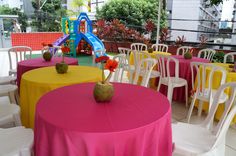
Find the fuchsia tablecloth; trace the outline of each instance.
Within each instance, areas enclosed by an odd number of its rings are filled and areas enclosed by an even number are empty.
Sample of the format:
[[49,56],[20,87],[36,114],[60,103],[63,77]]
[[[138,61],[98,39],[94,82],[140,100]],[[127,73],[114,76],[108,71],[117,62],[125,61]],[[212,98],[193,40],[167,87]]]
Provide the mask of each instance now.
[[[35,58],[27,60],[22,61],[18,63],[17,68],[17,83],[18,87],[20,87],[20,83],[22,75],[26,72],[30,70],[31,70],[43,67],[53,66],[57,63],[60,63],[62,61],[62,57],[53,57],[51,61],[48,62],[44,61],[44,59],[40,57],[41,58]],[[78,65],[78,59],[74,58],[65,57],[65,62],[70,65]]]
[[124,84],[114,83],[115,95],[110,103],[96,103],[93,97],[93,93],[94,83],[84,83],[60,88],[46,94],[38,101],[36,112],[35,129],[35,154],[38,156],[172,156],[171,109],[170,105],[166,97],[159,93],[150,89],[139,86]]
[[[187,96],[190,96],[190,93],[192,89],[192,83],[191,70],[190,63],[193,62],[198,62],[207,63],[211,62],[209,60],[196,57],[194,57],[191,59],[184,59],[183,56],[177,55],[175,55],[171,57],[173,57],[179,60],[179,77],[187,80],[188,84],[189,95]],[[181,102],[184,102],[185,100],[185,88],[183,87],[178,87],[180,88],[175,88],[173,94],[173,100]],[[167,87],[163,85],[161,86],[160,92],[164,93],[166,96],[167,91]],[[174,75],[175,70],[174,67],[174,62],[171,66],[170,64],[170,69],[171,75]]]

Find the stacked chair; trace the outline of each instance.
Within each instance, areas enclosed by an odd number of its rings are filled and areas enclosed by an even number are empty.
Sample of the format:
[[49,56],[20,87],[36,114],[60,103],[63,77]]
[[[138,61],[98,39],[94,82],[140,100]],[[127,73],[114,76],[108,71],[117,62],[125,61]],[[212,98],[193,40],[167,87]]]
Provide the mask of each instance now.
[[[196,90],[194,94],[193,93],[193,98],[191,103],[187,117],[187,121],[190,122],[191,115],[196,101],[198,99],[199,101],[198,116],[201,116],[203,102],[209,102],[209,109],[211,108],[213,100],[213,96],[214,97],[216,93],[216,89],[213,89],[212,86],[213,80],[213,76],[216,71],[221,73],[222,75],[222,77],[218,79],[220,79],[220,84],[218,85],[222,85],[225,84],[226,78],[226,71],[223,67],[214,65],[212,64],[196,62],[191,62],[192,83],[192,88],[196,88],[195,90]],[[228,96],[224,93],[219,97],[219,101],[220,103],[224,103],[228,98]],[[195,86],[195,76],[196,78],[196,87]],[[207,70],[209,71],[207,75]],[[208,86],[207,84],[208,81]]]
[[24,60],[32,58],[31,57],[32,53],[32,49],[30,47],[24,46],[15,46],[13,47],[8,50],[9,60],[10,65],[9,76],[16,76],[17,70],[17,63]]
[[[174,146],[173,156],[225,156],[225,142],[226,134],[232,120],[236,113],[235,96],[236,98],[236,84],[234,81],[233,83],[229,83],[221,85],[221,86],[216,92],[213,97],[212,105],[210,108],[209,113],[205,120],[200,124],[196,125],[185,123],[180,122],[172,123],[172,130]],[[219,104],[221,103],[221,97],[225,90],[230,90],[230,97],[226,100],[225,104],[225,108],[223,113],[219,122],[214,126],[213,122],[215,114]]]
[[[160,55],[157,54],[158,66],[159,69],[158,70],[161,74],[158,87],[157,89],[159,92],[161,85],[163,85],[168,86],[167,97],[170,102],[171,103],[172,103],[172,99],[173,93],[174,88],[178,87],[182,87],[185,86],[186,106],[188,105],[188,85],[186,80],[182,78],[179,77],[179,61],[176,59],[170,56]],[[171,64],[171,62],[173,66],[174,64],[175,70],[174,76],[172,76],[170,72]]]

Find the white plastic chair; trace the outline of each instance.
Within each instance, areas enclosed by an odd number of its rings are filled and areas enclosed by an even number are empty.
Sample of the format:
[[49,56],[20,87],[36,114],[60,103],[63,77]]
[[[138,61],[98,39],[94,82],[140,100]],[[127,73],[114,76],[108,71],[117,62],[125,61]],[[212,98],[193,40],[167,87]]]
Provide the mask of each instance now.
[[133,43],[132,42],[131,47],[132,52],[133,50],[136,51],[147,51],[147,45],[142,43]]
[[178,48],[177,51],[176,55],[183,55],[191,49],[193,47],[187,46],[182,46]]
[[[195,80],[195,73],[197,73],[196,76],[196,80],[197,84],[196,90],[192,98],[192,100],[188,113],[187,117],[187,121],[190,122],[191,115],[194,107],[195,102],[198,98],[199,102],[198,111],[198,116],[201,116],[203,102],[209,102],[209,110],[211,107],[213,98],[216,93],[216,90],[212,88],[213,78],[213,76],[216,71],[222,73],[222,76],[220,80],[220,85],[222,85],[225,83],[226,77],[226,71],[223,67],[205,63],[195,62],[191,62],[190,67],[191,65],[192,81],[192,87],[194,90]],[[220,100],[220,103],[224,103],[227,99],[228,97],[225,93],[223,94],[222,94],[219,100]],[[206,84],[208,81],[208,87]],[[209,73],[207,74],[207,69]]]
[[[225,142],[226,134],[232,120],[236,113],[235,99],[236,95],[236,82],[231,83],[223,84],[217,91],[213,99],[212,108],[211,106],[210,111],[206,119],[199,125],[194,125],[186,123],[176,122],[178,123],[172,123],[172,131],[173,141],[175,145],[173,156],[225,156]],[[228,99],[225,104],[225,108],[220,120],[215,127],[212,123],[213,122],[216,111],[220,103],[220,98],[226,89],[228,90],[230,87],[230,95],[232,95]]]
[[61,51],[61,46],[55,46],[51,47],[47,46],[45,48],[44,46],[42,50],[41,51],[42,55],[44,54],[42,53],[49,51],[52,55],[52,57],[58,57],[62,56],[62,53],[59,53],[60,49]]
[[[134,69],[138,69],[137,68],[141,62],[141,60],[145,59],[146,58],[151,58],[151,55],[147,52],[140,51],[142,52],[137,51],[133,51],[134,57],[134,64],[136,68]],[[161,73],[160,75],[160,72],[156,70],[152,70],[151,73],[150,78],[155,78],[160,77]],[[139,73],[142,75],[143,75],[143,72]],[[142,68],[143,68],[142,66],[141,70],[142,72]]]
[[119,61],[118,62],[118,66],[114,73],[113,80],[111,81],[116,82],[123,82],[123,74],[126,67],[127,67],[127,63],[126,56],[125,54],[119,54],[115,56],[114,55],[113,60]]
[[202,58],[212,61],[213,58],[216,52],[214,49],[203,49],[198,52],[198,57],[201,58]]
[[[158,87],[157,86],[157,91],[159,91],[161,86],[161,85],[165,85],[169,87],[168,88],[167,97],[170,102],[171,103],[172,103],[172,99],[173,93],[174,88],[181,87],[185,86],[186,106],[188,105],[188,85],[186,80],[182,78],[179,77],[179,61],[176,59],[170,56],[160,55],[157,54],[156,57],[157,55],[158,68],[161,74]],[[174,71],[175,71],[175,75],[173,76],[171,76],[170,72],[171,68],[170,65],[172,62],[175,66]]]
[[0,85],[0,97],[3,96],[8,96],[11,103],[14,103],[19,104],[19,100],[18,89],[17,85],[9,84],[5,84],[7,85]]
[[[121,78],[123,78],[123,72],[125,72],[125,71],[129,73],[129,78],[130,76],[129,81],[129,83],[132,83],[133,81],[133,75],[136,69],[135,65],[136,63],[135,61],[137,60],[134,60],[134,65],[131,65],[130,62],[130,56],[132,52],[131,49],[127,48],[118,47],[119,53],[121,54],[125,54],[126,56],[126,61],[124,65],[122,65],[123,67]],[[133,57],[135,57],[134,55],[135,51],[133,53]]]
[[2,76],[4,77],[0,77],[0,85],[11,84],[15,84],[16,78],[17,77],[9,76]]
[[235,59],[233,58],[236,56],[236,52],[231,52],[224,55],[224,62],[222,63],[227,63],[227,59],[228,59],[232,62],[234,62]]
[[[17,46],[10,48],[8,51],[9,60],[10,68],[9,73],[10,77],[12,75],[16,75],[17,71],[17,63],[24,60],[32,58],[31,57],[32,53],[32,49],[30,47],[24,46]],[[28,55],[29,55],[29,57],[25,57]]]
[[142,79],[141,86],[148,87],[148,83],[151,75],[151,73],[153,69],[156,64],[156,60],[152,58],[145,58],[147,59],[142,59],[137,68],[137,70],[136,70],[134,79],[133,84],[137,84],[138,82],[139,77],[142,76]]
[[31,129],[27,129],[21,126],[20,127],[16,127],[4,129],[0,129],[0,155],[3,156],[30,156],[34,153],[32,151],[33,143],[33,138],[34,140],[33,132]]
[[164,44],[153,44],[152,47],[154,51],[163,52],[168,52],[168,45]]

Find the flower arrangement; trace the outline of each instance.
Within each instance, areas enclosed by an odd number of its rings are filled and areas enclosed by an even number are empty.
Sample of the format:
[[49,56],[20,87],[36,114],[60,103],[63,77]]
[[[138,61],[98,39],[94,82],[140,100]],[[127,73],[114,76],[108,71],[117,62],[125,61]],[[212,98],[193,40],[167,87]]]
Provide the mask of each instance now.
[[[102,80],[101,82],[97,82],[94,88],[93,94],[96,101],[99,102],[108,102],[112,99],[114,92],[113,84],[109,83],[110,77],[111,79],[112,74],[118,66],[118,62],[115,60],[109,59],[109,57],[107,56],[99,56],[101,57],[97,57],[95,60],[96,63],[101,63],[102,73]],[[104,72],[105,69],[109,70],[110,72],[108,76],[106,78]]]
[[186,40],[185,36],[183,35],[184,36],[179,37],[181,36],[178,36],[175,42],[176,46],[180,46],[179,47],[183,45],[183,44]]
[[70,48],[66,46],[62,46],[61,48],[62,52],[62,59],[61,63],[56,63],[56,69],[57,73],[62,74],[67,73],[68,69],[68,64],[66,64],[64,59],[65,55],[69,53],[70,52]]
[[50,47],[54,47],[53,46],[52,44],[48,44],[44,42],[42,43],[43,49],[43,51],[46,51],[42,54],[43,56],[43,58],[46,62],[51,61],[52,55],[50,51]]
[[[118,62],[115,60],[110,59],[108,56],[99,56],[101,57],[97,57],[95,60],[96,63],[101,63],[102,73],[102,82],[103,84],[107,83],[110,79],[111,77],[113,72],[114,72],[118,65]],[[105,78],[104,69],[106,69],[110,71],[109,75]],[[105,66],[104,64],[105,62]]]
[[62,46],[61,48],[62,52],[62,61],[64,64],[64,56],[70,52],[70,48],[66,46]]

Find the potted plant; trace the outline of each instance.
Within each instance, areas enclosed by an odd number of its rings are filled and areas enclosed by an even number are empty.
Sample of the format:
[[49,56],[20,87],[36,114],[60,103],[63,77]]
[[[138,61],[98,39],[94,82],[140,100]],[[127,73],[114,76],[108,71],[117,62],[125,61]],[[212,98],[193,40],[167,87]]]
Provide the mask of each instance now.
[[[118,66],[118,62],[115,60],[108,59],[110,58],[106,56],[101,56],[95,59],[96,64],[97,63],[101,63],[102,71],[102,80],[101,82],[97,82],[94,88],[93,94],[96,101],[97,102],[109,102],[112,98],[114,93],[114,89],[113,86],[109,81],[114,71]],[[106,69],[110,71],[109,75],[106,77],[105,78],[104,69]]]

